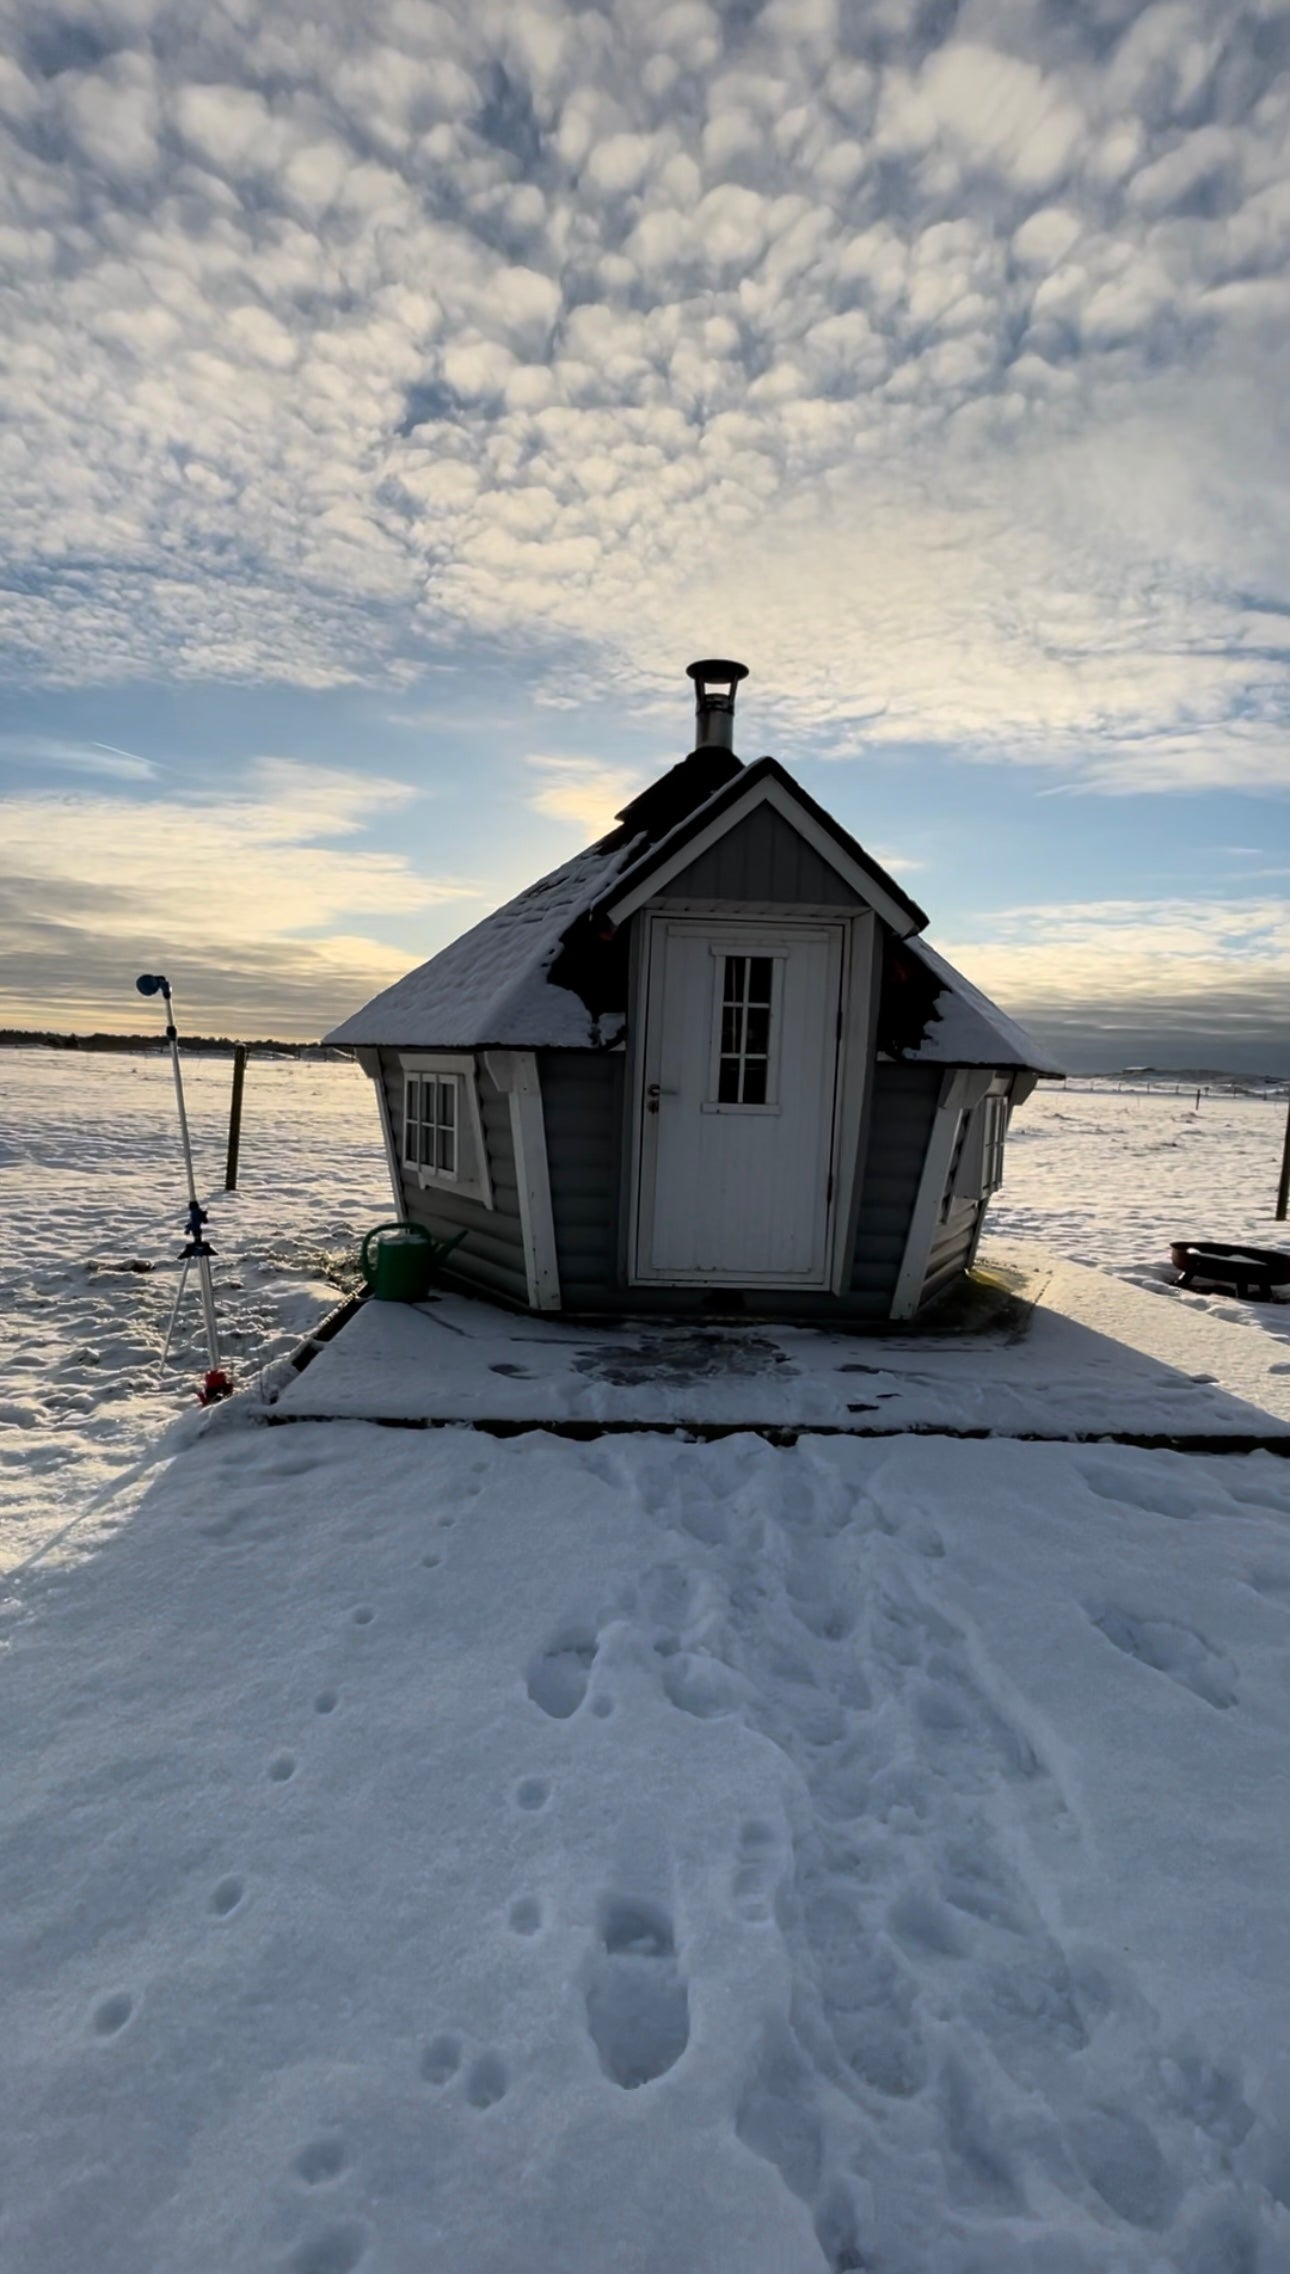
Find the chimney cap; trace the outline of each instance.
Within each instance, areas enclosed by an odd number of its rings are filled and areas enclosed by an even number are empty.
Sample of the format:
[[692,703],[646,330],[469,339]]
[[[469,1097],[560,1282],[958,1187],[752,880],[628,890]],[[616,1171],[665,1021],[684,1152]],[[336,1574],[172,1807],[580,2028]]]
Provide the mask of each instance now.
[[687,674],[700,690],[706,682],[710,680],[727,683],[732,689],[749,676],[748,667],[739,662],[720,659],[707,659],[693,662],[687,667]]

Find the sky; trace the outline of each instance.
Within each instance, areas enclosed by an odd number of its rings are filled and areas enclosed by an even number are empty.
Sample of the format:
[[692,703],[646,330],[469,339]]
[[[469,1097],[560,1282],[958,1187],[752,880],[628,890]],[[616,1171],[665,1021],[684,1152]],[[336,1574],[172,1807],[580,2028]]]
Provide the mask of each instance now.
[[930,937],[1073,1068],[1143,1062],[1290,1069],[1290,406],[1290,0],[1061,0],[757,0],[463,1],[5,0],[0,80],[0,1024],[137,1028],[136,972],[166,969],[194,1029],[313,1036],[588,840],[694,739],[688,661],[725,653],[747,662],[735,744],[748,759],[772,750],[930,910]]

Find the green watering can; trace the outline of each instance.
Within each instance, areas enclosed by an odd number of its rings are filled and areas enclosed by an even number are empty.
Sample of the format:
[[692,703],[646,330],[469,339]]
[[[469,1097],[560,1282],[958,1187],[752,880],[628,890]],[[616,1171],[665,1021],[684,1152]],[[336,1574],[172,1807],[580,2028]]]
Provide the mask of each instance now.
[[[464,1230],[445,1240],[410,1222],[400,1220],[373,1227],[362,1240],[359,1260],[366,1287],[376,1299],[408,1303],[424,1301],[441,1262],[467,1237]],[[370,1255],[375,1242],[375,1261]]]

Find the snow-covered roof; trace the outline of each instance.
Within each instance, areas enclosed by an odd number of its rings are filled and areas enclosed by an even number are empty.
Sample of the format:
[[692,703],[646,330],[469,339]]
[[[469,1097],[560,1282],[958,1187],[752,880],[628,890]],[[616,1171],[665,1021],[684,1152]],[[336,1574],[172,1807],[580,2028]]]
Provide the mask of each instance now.
[[906,1061],[957,1066],[1019,1067],[1044,1074],[1059,1074],[1044,1050],[1015,1022],[924,940],[907,941],[904,952],[917,956],[942,986],[921,1043],[905,1054]]
[[547,979],[569,926],[601,900],[642,849],[640,838],[607,840],[590,847],[494,912],[427,962],[387,988],[324,1038],[335,1044],[450,1050],[480,1048],[592,1048],[605,1039],[579,995]]
[[[620,828],[532,885],[405,977],[387,988],[323,1038],[331,1044],[434,1050],[602,1048],[617,1039],[623,1024],[621,1011],[598,1017],[581,994],[550,977],[576,925],[675,854],[678,846],[729,808],[748,784],[766,773],[783,782],[921,925],[924,914],[773,760],[743,769],[727,752],[719,775],[706,774],[697,752],[625,808]],[[922,1041],[903,1053],[906,1061],[1053,1070],[1025,1032],[924,942],[907,937],[904,950],[919,956],[940,988]]]

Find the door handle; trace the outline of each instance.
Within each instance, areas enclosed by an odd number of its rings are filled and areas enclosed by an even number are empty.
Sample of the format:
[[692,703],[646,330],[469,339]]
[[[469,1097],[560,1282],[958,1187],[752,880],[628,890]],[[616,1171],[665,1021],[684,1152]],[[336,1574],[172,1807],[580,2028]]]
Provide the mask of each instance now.
[[662,1085],[656,1082],[648,1084],[646,1094],[648,1111],[655,1114],[659,1111],[659,1099],[664,1096],[676,1096],[680,1094],[678,1089]]

